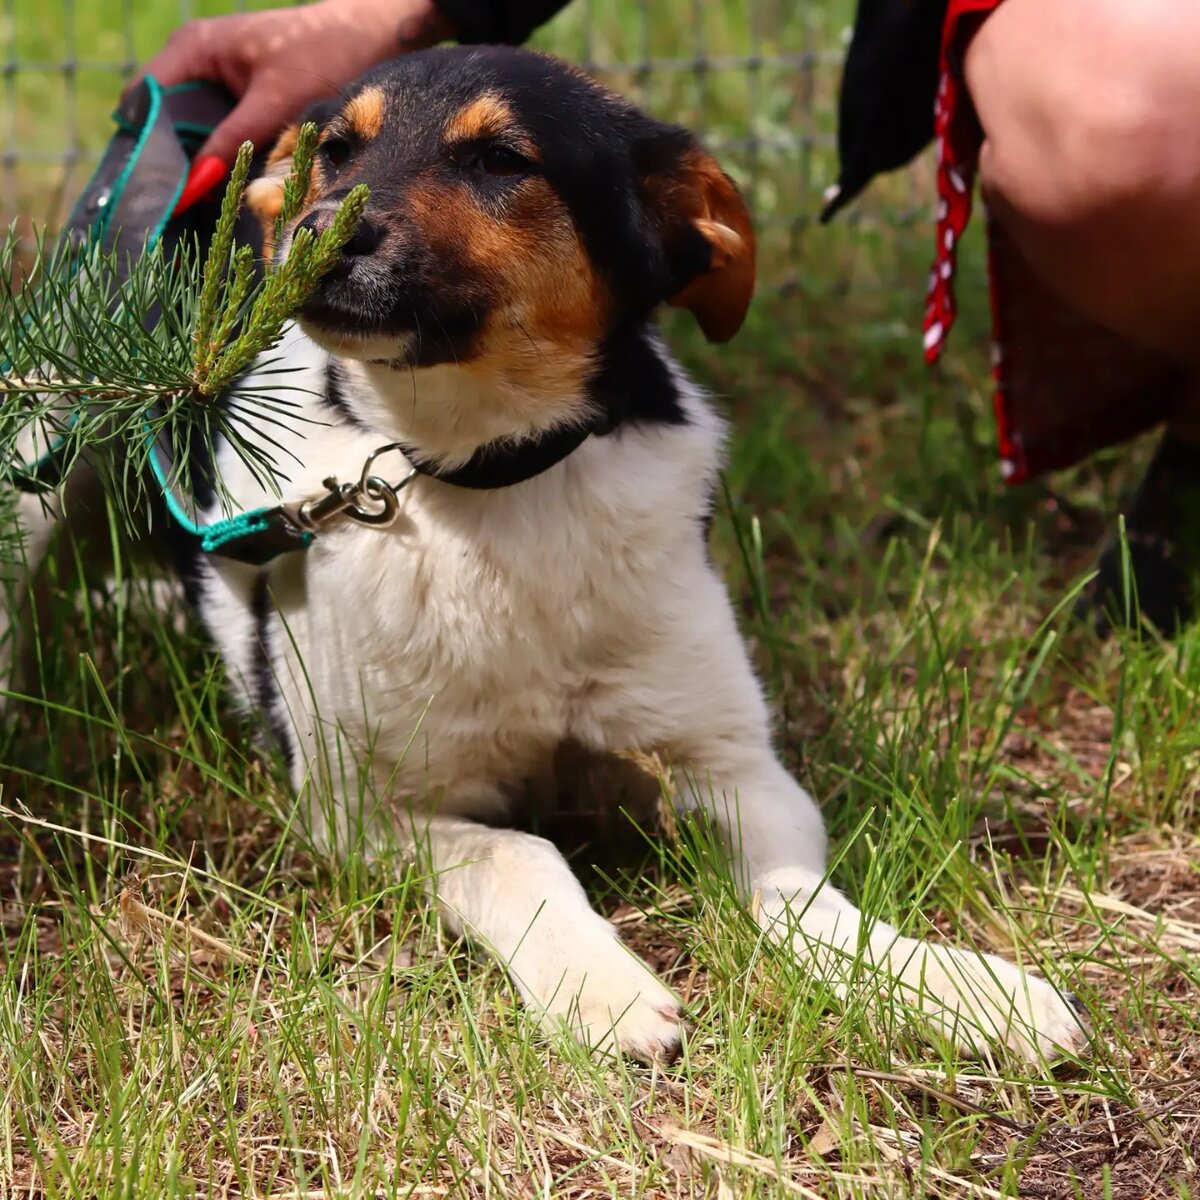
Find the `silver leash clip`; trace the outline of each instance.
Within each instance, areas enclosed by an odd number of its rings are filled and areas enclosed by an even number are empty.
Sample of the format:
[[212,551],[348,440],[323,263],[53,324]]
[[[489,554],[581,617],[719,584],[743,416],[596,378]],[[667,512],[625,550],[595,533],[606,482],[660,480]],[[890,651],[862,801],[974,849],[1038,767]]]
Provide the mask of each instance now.
[[327,494],[301,502],[296,511],[297,523],[314,534],[334,519],[343,518],[380,529],[389,526],[395,521],[399,505],[398,494],[417,474],[415,468],[396,484],[391,484],[371,471],[375,461],[386,453],[403,450],[401,443],[391,443],[375,449],[366,459],[358,482],[339,483],[335,475],[322,480]]

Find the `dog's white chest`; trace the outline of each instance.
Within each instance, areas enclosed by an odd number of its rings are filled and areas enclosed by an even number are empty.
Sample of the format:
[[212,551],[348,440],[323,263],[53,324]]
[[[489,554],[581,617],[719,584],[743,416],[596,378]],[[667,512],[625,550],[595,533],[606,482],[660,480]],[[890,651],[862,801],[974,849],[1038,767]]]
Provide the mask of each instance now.
[[[478,492],[418,476],[400,495],[399,517],[386,529],[334,524],[308,550],[278,558],[266,574],[235,564],[207,563],[203,605],[207,622],[248,705],[264,711],[293,740],[293,776],[301,778],[325,756],[369,761],[374,778],[411,795],[436,787],[472,808],[494,801],[505,785],[537,772],[562,741],[632,746],[645,724],[645,673],[667,644],[680,613],[714,588],[701,531],[719,458],[721,423],[700,397],[688,391],[684,424],[633,427],[590,438],[565,460],[517,486]],[[339,420],[315,396],[283,441],[297,464],[285,489],[289,498],[319,493],[326,475],[351,480],[384,438]],[[219,466],[235,501],[246,509],[272,501],[231,453],[225,451]],[[294,334],[286,344],[288,358],[314,384],[324,377],[324,356],[306,339]],[[380,459],[374,469],[391,479],[405,474],[404,460],[394,454]]]
[[[635,743],[641,722],[639,676],[666,634],[675,595],[689,574],[705,569],[699,515],[705,480],[692,480],[693,496],[680,495],[673,473],[634,432],[623,445],[599,438],[541,477],[499,492],[474,494],[419,478],[403,494],[398,520],[386,531],[343,525],[319,537],[311,549],[277,561],[269,573],[269,594],[255,601],[253,571],[224,568],[208,586],[209,621],[249,703],[274,709],[297,743],[292,772],[300,776],[342,747],[370,762],[372,777],[389,791],[415,795],[436,788],[469,811],[496,806],[508,785],[541,773],[562,741]],[[267,677],[275,691],[271,699],[261,694]]]
[[[441,487],[421,480],[410,491],[396,525],[387,531],[347,529],[332,533],[307,554],[299,572],[281,573],[272,590],[291,629],[304,628],[304,655],[317,694],[345,730],[372,741],[390,768],[411,744],[420,751],[415,766],[447,783],[450,774],[496,771],[500,763],[478,761],[495,753],[514,771],[573,730],[613,656],[625,662],[643,633],[613,598],[639,591],[638,568],[610,544],[571,537],[564,529],[539,529],[534,498],[505,497],[503,515],[484,497],[475,497],[470,514],[456,504],[457,522],[417,493]],[[529,523],[527,536],[514,536],[509,524]]]

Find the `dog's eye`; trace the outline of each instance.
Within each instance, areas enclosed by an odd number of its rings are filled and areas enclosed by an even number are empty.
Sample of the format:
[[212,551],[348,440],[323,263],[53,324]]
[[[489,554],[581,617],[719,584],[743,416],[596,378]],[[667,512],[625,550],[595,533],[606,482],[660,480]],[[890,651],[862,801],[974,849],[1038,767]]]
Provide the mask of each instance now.
[[528,160],[518,152],[507,147],[495,146],[483,150],[476,159],[474,165],[487,174],[495,176],[512,176],[521,174],[527,171],[530,165]]
[[350,157],[352,152],[352,147],[346,139],[338,137],[329,137],[320,144],[320,151],[327,164],[334,169],[338,169],[344,165]]

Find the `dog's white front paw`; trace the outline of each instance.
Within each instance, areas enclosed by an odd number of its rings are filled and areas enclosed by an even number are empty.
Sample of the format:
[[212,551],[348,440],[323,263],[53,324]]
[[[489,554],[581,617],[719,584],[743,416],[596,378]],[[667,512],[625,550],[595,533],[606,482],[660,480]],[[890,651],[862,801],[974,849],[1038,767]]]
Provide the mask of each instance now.
[[974,1052],[999,1042],[1026,1060],[1055,1060],[1065,1052],[1077,1054],[1085,1047],[1089,1031],[1080,1004],[1071,993],[1060,993],[1052,985],[995,956],[939,946],[904,938],[897,941],[888,955],[898,997],[962,1049]]
[[643,1061],[671,1061],[679,1054],[683,1032],[683,1013],[677,997],[614,936],[593,941],[590,955],[579,957],[579,965],[548,964],[541,974],[552,989],[547,993],[527,992],[527,999],[542,1012],[546,1024],[553,1027],[565,1026],[589,1048],[604,1050],[615,1048]]

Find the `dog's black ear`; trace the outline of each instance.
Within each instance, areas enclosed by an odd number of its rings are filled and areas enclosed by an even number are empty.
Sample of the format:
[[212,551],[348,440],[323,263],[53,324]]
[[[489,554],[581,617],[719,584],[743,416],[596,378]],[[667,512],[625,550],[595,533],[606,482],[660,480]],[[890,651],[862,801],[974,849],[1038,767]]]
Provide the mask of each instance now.
[[665,252],[671,283],[667,302],[692,312],[706,338],[712,342],[727,342],[742,327],[755,286],[755,237],[749,213],[737,188],[712,156],[681,130],[668,129],[644,141],[638,148],[637,159],[644,200]]

